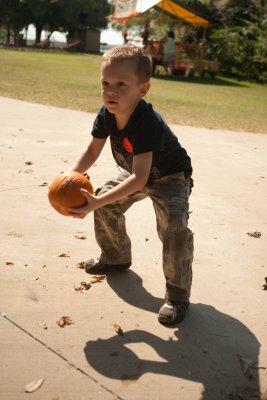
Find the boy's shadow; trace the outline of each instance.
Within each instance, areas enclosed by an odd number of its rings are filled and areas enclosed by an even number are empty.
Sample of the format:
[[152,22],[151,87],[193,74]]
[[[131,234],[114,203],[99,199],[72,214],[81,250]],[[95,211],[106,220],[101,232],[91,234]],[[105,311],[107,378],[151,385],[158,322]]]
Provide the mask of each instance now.
[[121,273],[113,273],[107,276],[107,282],[117,295],[129,304],[135,307],[148,311],[156,313],[159,309],[163,303],[163,298],[158,298],[154,297],[151,293],[147,292],[142,283],[142,278],[132,270],[128,270]]
[[[257,366],[260,343],[250,330],[238,320],[217,310],[213,307],[205,304],[191,304],[185,320],[180,326],[176,326],[171,339],[165,340],[152,333],[141,330],[133,330],[125,332],[123,336],[115,335],[107,339],[87,342],[84,349],[86,359],[91,366],[101,374],[111,379],[135,381],[145,373],[151,373],[171,376],[202,383],[203,387],[202,400],[241,399],[259,399],[259,383],[258,370],[250,367],[245,375],[242,365],[241,358],[253,361]],[[118,295],[130,304],[152,312],[157,312],[162,300],[154,297],[143,289],[141,278],[131,270],[126,273],[113,275],[108,278],[108,282]],[[137,354],[126,346],[132,343],[143,343],[154,349],[164,361],[158,361],[142,359],[142,354]]]

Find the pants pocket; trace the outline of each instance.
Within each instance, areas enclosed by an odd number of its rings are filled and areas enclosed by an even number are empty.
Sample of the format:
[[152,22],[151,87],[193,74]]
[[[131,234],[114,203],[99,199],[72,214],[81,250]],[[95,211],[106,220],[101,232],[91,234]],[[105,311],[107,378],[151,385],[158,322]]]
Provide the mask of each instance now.
[[185,199],[177,198],[178,199],[173,198],[168,200],[168,230],[171,231],[175,231],[183,229],[187,227],[188,223],[188,215],[189,207],[188,203]]

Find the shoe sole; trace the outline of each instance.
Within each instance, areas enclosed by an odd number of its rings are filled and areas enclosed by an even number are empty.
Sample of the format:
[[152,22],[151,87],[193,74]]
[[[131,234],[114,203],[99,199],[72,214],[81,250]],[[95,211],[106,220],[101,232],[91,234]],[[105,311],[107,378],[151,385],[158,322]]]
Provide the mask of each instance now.
[[159,323],[163,324],[164,325],[173,325],[178,324],[183,321],[185,317],[190,303],[188,303],[188,304],[185,310],[184,309],[184,313],[182,316],[181,314],[176,316],[174,319],[171,319],[166,316],[158,314],[158,319]]
[[183,318],[172,320],[170,320],[166,318],[166,319],[162,317],[158,317],[158,321],[163,325],[169,325],[167,326],[178,324],[184,320],[185,316],[181,317]]
[[131,265],[131,263],[127,263],[129,264],[108,265],[107,265],[99,267],[95,266],[89,267],[85,267],[85,271],[90,274],[100,275],[103,274],[111,272],[120,272],[124,270],[129,269]]

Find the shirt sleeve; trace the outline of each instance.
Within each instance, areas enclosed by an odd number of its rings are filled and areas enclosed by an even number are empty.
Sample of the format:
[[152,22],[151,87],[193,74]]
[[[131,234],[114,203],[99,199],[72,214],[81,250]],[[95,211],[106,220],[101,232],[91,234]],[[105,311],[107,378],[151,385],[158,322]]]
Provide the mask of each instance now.
[[102,107],[99,112],[94,122],[91,134],[92,134],[92,136],[96,138],[103,139],[107,138],[109,135],[109,133],[106,124],[105,111],[105,107]]

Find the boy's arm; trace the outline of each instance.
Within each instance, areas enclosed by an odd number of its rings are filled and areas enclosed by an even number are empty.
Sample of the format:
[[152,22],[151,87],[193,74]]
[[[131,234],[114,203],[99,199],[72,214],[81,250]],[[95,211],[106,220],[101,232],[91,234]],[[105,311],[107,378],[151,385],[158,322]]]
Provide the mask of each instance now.
[[144,187],[147,182],[150,173],[152,162],[152,152],[147,152],[133,157],[132,174],[126,179],[115,187],[103,194],[98,196],[90,195],[86,190],[82,189],[81,190],[87,200],[87,205],[83,207],[77,209],[71,208],[70,211],[75,217],[82,218],[86,216],[86,214],[94,210],[107,204],[112,203],[139,190]]
[[107,139],[100,139],[92,137],[91,141],[88,146],[86,150],[82,154],[79,159],[71,168],[72,171],[83,173],[89,169],[92,166],[99,156],[105,144],[106,140]]

